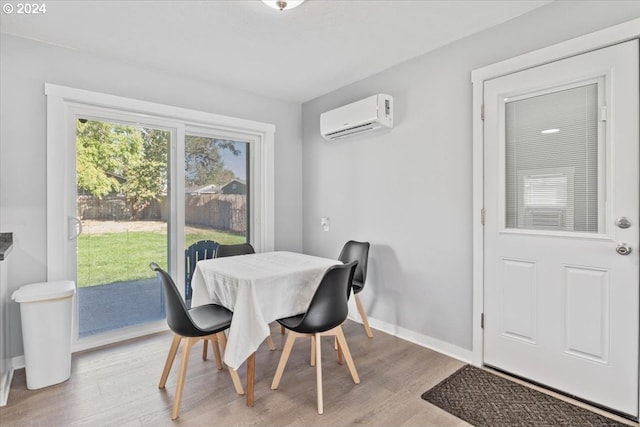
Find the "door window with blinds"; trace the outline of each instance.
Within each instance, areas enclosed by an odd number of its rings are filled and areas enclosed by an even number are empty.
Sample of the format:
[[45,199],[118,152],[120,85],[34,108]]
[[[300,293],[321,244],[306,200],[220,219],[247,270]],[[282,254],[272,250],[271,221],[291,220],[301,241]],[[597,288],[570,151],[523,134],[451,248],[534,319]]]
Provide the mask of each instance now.
[[604,134],[599,115],[603,112],[602,80],[596,79],[544,92],[504,98],[504,162],[505,174],[504,221],[506,230],[526,230],[552,232],[568,232],[602,234],[604,221],[604,153],[603,144]]

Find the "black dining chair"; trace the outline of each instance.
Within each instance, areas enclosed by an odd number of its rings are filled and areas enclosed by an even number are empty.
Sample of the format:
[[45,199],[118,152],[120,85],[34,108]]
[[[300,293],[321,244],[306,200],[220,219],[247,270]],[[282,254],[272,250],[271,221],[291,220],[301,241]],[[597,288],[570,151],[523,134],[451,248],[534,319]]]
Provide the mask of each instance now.
[[215,253],[215,258],[219,258],[224,257],[250,254],[256,253],[253,247],[250,243],[243,243],[239,244],[219,244]]
[[[217,349],[217,341],[221,343],[223,350],[226,346],[226,337],[223,331],[229,328],[232,318],[232,312],[224,307],[214,304],[209,304],[189,309],[188,310],[171,276],[153,261],[149,267],[158,274],[164,287],[166,306],[166,315],[168,326],[173,331],[174,336],[159,383],[159,388],[165,388],[166,382],[181,341],[185,340],[182,352],[180,370],[172,411],[172,421],[178,418],[180,405],[186,377],[187,366],[191,347],[201,339],[210,340],[214,348]],[[234,369],[228,368],[237,394],[245,394],[238,374]],[[219,352],[216,352],[216,361],[219,369],[223,368]]]
[[273,390],[277,389],[296,338],[303,336],[311,336],[312,344],[315,349],[315,359],[317,390],[317,399],[318,413],[323,414],[323,396],[321,358],[321,336],[333,336],[337,339],[339,354],[343,354],[355,385],[360,382],[356,369],[341,326],[348,314],[348,299],[350,294],[353,277],[357,264],[357,260],[343,265],[332,266],[325,273],[305,313],[279,320],[277,321],[289,331],[277,369],[271,386]]
[[[222,244],[218,245],[215,255],[215,258],[253,254],[255,254],[255,250],[251,244],[247,242],[248,243],[234,244]],[[270,350],[275,350],[275,345],[270,335],[267,339],[267,343]]]
[[367,273],[368,256],[370,245],[368,242],[361,242],[350,240],[344,246],[340,254],[338,259],[344,263],[348,263],[355,260],[358,261],[357,267],[354,275],[352,287],[357,308],[367,334],[369,338],[373,337],[369,322],[358,294],[364,289]]
[[195,271],[196,263],[201,260],[214,258],[215,252],[219,244],[212,240],[201,240],[189,246],[185,251],[185,300],[187,301],[187,305],[189,308],[192,296],[192,291],[191,282],[194,271]]

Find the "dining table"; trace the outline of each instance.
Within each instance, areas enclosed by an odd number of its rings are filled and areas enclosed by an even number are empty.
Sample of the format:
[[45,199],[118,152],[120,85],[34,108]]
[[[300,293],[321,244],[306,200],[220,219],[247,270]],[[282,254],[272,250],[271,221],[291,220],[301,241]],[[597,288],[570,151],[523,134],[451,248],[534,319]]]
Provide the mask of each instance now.
[[247,380],[246,405],[254,406],[255,352],[263,341],[270,336],[270,323],[276,320],[300,314],[305,312],[326,271],[331,266],[341,264],[339,260],[286,251],[276,251],[201,260],[197,262],[192,279],[192,307],[213,303],[221,305],[232,311],[233,315],[229,330],[223,360],[231,369],[238,370],[246,360]]

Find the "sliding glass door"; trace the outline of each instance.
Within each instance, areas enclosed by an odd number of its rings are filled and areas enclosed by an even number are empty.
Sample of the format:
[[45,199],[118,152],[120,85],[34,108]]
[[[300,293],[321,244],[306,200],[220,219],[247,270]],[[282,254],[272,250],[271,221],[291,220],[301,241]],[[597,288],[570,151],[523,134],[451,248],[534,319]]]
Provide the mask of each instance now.
[[189,132],[185,138],[185,246],[187,247],[201,240],[209,240],[225,244],[241,243],[250,241],[250,184],[248,178],[250,167],[250,143],[237,138],[228,139],[221,135]]
[[273,125],[59,86],[46,84],[47,106],[47,280],[75,280],[78,288],[74,351],[93,347],[167,329],[161,286],[148,266],[152,260],[167,270],[182,293],[186,294],[186,251],[191,244],[203,240],[225,243],[250,242],[257,251],[273,250],[273,146],[275,129]]
[[237,137],[231,137],[205,130],[188,129],[185,136],[184,201],[184,228],[185,260],[184,295],[188,306],[192,298],[191,279],[197,261],[213,257],[218,244],[236,244],[250,241],[250,187],[248,178],[250,169],[250,143]]
[[154,274],[147,266],[153,260],[166,269],[168,265],[169,234],[168,229],[170,187],[168,171],[172,132],[141,124],[128,124],[79,117],[77,121],[76,154],[77,213],[75,218],[78,223],[77,248],[78,331],[79,338],[165,319],[165,311],[162,289]]

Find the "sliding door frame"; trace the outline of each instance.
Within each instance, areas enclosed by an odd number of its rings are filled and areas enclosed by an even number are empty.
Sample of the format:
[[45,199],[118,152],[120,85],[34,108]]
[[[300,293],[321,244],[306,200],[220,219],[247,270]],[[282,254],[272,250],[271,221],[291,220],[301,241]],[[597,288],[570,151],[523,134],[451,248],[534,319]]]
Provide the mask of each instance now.
[[[236,135],[250,142],[250,200],[251,214],[249,228],[251,242],[258,252],[274,250],[274,147],[275,125],[94,92],[45,83],[45,93],[47,100],[47,281],[75,279],[75,273],[70,277],[76,266],[76,255],[67,250],[71,233],[75,235],[74,225],[68,220],[69,212],[73,212],[71,200],[75,203],[76,167],[75,163],[76,137],[76,121],[79,116],[118,122],[140,123],[172,131],[172,137],[169,159],[169,178],[173,188],[170,195],[169,238],[170,244],[168,249],[169,269],[176,278],[184,277],[184,261],[178,255],[184,253],[184,235],[183,231],[185,213],[184,198],[184,157],[185,133],[194,128],[204,129],[213,134]],[[162,321],[120,331],[115,331],[78,340],[77,323],[74,327],[74,352],[167,329],[166,322]]]

